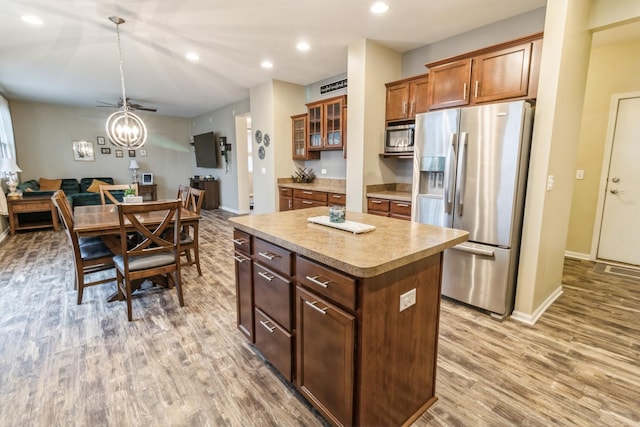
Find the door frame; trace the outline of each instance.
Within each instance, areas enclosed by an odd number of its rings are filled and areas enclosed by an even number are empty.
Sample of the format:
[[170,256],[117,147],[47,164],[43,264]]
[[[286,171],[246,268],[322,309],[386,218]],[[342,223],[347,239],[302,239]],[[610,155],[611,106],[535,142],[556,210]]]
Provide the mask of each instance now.
[[640,91],[622,93],[612,95],[612,98],[609,111],[609,118],[603,156],[603,161],[601,171],[599,190],[596,208],[596,215],[593,232],[590,259],[597,260],[598,247],[599,247],[605,200],[606,190],[610,168],[616,124],[618,117],[619,105],[622,100],[633,98],[640,98]]

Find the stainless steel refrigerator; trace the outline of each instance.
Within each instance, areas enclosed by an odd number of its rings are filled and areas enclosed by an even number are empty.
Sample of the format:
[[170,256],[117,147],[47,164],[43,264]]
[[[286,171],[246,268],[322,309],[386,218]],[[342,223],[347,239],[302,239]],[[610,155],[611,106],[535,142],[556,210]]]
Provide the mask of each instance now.
[[469,241],[445,251],[443,265],[442,294],[453,299],[481,308],[500,318],[510,315],[513,310],[531,136],[533,109],[526,100],[430,112],[416,115],[413,180],[413,221],[467,230],[469,234]]

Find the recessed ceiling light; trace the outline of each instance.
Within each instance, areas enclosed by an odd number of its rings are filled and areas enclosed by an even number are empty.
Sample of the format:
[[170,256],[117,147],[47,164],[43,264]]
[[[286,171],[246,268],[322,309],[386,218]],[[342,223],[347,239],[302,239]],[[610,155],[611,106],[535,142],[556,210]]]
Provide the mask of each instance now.
[[43,23],[42,19],[34,15],[23,15],[25,16],[21,16],[21,20],[27,23],[34,25],[42,25]]
[[376,14],[380,14],[384,13],[388,11],[389,7],[386,3],[382,2],[376,2],[371,6],[370,10],[371,12]]
[[303,41],[297,44],[296,47],[299,51],[307,51],[310,49],[310,45],[307,43]]
[[186,58],[190,61],[195,62],[199,60],[200,59],[199,55],[195,52],[190,52],[186,54]]
[[268,69],[273,68],[273,63],[267,60],[266,60],[262,62],[261,65],[263,68]]

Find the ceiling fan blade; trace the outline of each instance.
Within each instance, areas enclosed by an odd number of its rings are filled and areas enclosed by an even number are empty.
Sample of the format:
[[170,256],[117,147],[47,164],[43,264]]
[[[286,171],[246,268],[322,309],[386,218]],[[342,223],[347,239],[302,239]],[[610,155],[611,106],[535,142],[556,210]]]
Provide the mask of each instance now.
[[141,107],[137,107],[134,109],[139,110],[153,112],[157,112],[157,109],[153,108]]

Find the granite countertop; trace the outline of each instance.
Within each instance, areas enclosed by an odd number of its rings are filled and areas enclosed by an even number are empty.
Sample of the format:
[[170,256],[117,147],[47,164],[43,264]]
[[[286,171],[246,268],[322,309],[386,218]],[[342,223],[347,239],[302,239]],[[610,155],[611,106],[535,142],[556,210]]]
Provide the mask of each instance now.
[[346,194],[346,181],[342,179],[328,179],[316,178],[312,183],[296,183],[290,178],[279,178],[276,184],[280,187],[285,187],[290,188],[325,192]]
[[234,227],[292,251],[357,277],[372,277],[428,257],[467,240],[469,232],[362,213],[347,211],[346,216],[348,220],[375,226],[375,230],[365,233],[357,234],[307,222],[308,217],[328,215],[328,208],[324,207],[312,208],[265,214],[234,217],[229,220]]

